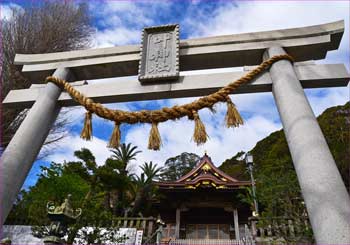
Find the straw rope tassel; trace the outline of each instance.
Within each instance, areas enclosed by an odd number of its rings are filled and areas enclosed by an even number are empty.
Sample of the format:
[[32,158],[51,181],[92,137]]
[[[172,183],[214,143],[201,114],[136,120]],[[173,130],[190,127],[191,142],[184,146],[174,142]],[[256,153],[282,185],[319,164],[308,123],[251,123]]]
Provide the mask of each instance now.
[[87,111],[85,115],[84,127],[83,128],[80,137],[85,140],[91,140],[92,136],[92,113],[89,111]]
[[260,65],[240,78],[231,82],[217,91],[213,93],[186,104],[178,106],[177,105],[170,108],[165,107],[157,110],[146,110],[129,112],[121,110],[113,110],[103,106],[102,104],[95,102],[77,90],[65,80],[50,76],[46,78],[46,82],[52,82],[65,89],[71,97],[88,110],[100,117],[114,121],[116,117],[120,123],[126,123],[130,124],[143,123],[164,122],[168,120],[174,120],[192,114],[192,111],[199,111],[200,109],[213,107],[214,104],[224,101],[226,97],[241,86],[247,83],[268,69],[274,62],[285,59],[293,62],[293,58],[289,55],[286,54],[282,55],[278,55],[274,56],[260,64]]
[[152,122],[152,126],[150,132],[148,145],[148,149],[155,150],[159,150],[161,145],[161,137],[158,128],[158,123],[154,122]]
[[[95,113],[99,117],[114,121],[117,117],[119,123],[126,123],[130,124],[143,123],[152,123],[149,141],[149,148],[155,150],[159,150],[161,143],[161,138],[157,126],[159,122],[164,122],[168,120],[174,120],[186,116],[195,121],[195,131],[193,137],[194,141],[199,145],[205,143],[208,137],[205,130],[205,127],[199,118],[198,111],[204,108],[212,108],[216,103],[225,101],[226,97],[227,106],[226,125],[229,127],[242,125],[243,121],[237,110],[228,95],[264,72],[275,62],[281,60],[288,60],[294,62],[293,57],[287,54],[274,56],[263,62],[257,67],[240,78],[231,82],[217,91],[213,93],[186,104],[169,108],[165,107],[157,110],[146,110],[131,112],[120,110],[113,110],[103,106],[102,104],[95,102],[74,88],[71,84],[64,80],[56,77],[50,76],[46,78],[46,82],[50,82],[54,83],[63,89],[76,101],[88,110],[85,117],[84,127],[81,134],[81,138],[91,141],[92,135],[92,113]],[[118,142],[118,133],[120,139],[120,132],[117,127],[113,133],[114,138],[116,145]]]
[[207,141],[208,137],[207,133],[206,132],[205,127],[202,121],[201,121],[197,111],[193,111],[193,117],[195,124],[194,132],[193,137],[193,139],[197,144],[198,145],[204,144]]
[[115,122],[115,126],[109,141],[108,147],[111,148],[118,148],[120,145],[121,133],[120,128],[120,124],[117,122]]
[[239,127],[239,125],[243,125],[243,120],[238,111],[235,105],[232,101],[229,96],[226,97],[227,107],[227,111],[225,119],[227,128],[234,127]]

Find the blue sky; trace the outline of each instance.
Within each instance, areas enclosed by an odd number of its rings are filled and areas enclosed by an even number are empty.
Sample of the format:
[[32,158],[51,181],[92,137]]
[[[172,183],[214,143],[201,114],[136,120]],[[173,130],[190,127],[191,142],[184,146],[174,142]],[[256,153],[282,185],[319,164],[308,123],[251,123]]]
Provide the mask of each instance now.
[[[350,69],[349,18],[349,1],[191,1],[180,0],[168,1],[113,1],[88,1],[96,32],[93,38],[93,48],[140,43],[142,27],[174,23],[180,23],[181,39],[259,31],[305,26],[325,23],[338,20],[344,20],[346,27],[342,42],[339,50],[330,52],[325,59],[318,63],[343,63]],[[167,158],[177,155],[185,151],[202,155],[206,149],[216,165],[231,157],[238,151],[242,150],[246,151],[252,149],[257,142],[276,130],[282,129],[281,122],[271,93],[258,93],[260,94],[235,95],[231,97],[245,119],[245,125],[237,129],[226,129],[223,123],[226,107],[222,105],[217,105],[217,112],[214,116],[207,110],[201,110],[200,115],[206,126],[210,139],[205,145],[198,148],[191,139],[193,131],[193,122],[183,119],[176,122],[161,123],[159,127],[163,142],[162,151],[156,152],[146,150],[150,125],[122,125],[123,140],[137,145],[142,152],[130,168],[134,171],[139,172],[138,166],[147,161],[152,161],[162,166]],[[74,160],[73,152],[83,147],[90,148],[101,165],[110,154],[106,145],[113,128],[113,123],[94,117],[93,121],[94,139],[90,142],[82,141],[79,136],[83,121],[84,110],[77,107],[62,116],[68,117],[72,122],[67,128],[68,137],[61,141],[46,159],[35,162],[25,184],[25,188],[35,183],[37,174],[41,165],[48,165],[51,161],[60,162]],[[315,114],[319,115],[323,110],[331,106],[343,104],[349,101],[349,86],[342,88],[314,89],[305,91]],[[154,109],[192,101],[194,98],[177,99],[111,104],[107,107],[129,110],[148,109]],[[9,6],[21,7],[26,1],[2,1],[2,18],[9,16]],[[89,82],[102,84],[112,82],[116,79],[106,79]]]

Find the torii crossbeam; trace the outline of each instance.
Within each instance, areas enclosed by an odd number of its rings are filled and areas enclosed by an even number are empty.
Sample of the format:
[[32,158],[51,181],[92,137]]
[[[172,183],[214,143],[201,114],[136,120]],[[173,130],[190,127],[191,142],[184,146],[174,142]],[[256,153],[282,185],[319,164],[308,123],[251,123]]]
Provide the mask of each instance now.
[[[287,53],[294,57],[296,63],[292,64],[286,60],[279,61],[272,65],[271,69],[247,85],[241,87],[236,93],[272,92],[279,112],[288,144],[317,243],[322,244],[350,244],[350,199],[325,139],[302,88],[313,88],[347,86],[350,76],[343,64],[316,64],[312,61],[325,58],[328,51],[338,49],[344,30],[344,21],[338,21],[321,25],[290,29],[185,40],[180,41],[180,71],[259,65],[263,60],[273,56]],[[53,82],[45,85],[33,85],[27,89],[11,91],[2,103],[6,106],[20,108],[31,107],[30,111],[4,152],[1,158],[0,173],[1,199],[1,221],[4,222],[45,139],[62,106],[72,106],[77,104]],[[119,47],[45,54],[26,55],[16,54],[15,65],[23,66],[22,73],[34,83],[44,82],[45,77],[51,75],[70,81],[77,81],[94,79],[137,75],[140,56],[139,44]],[[76,83],[77,89],[98,102],[105,103],[195,96],[206,95],[212,92],[245,74],[252,67],[245,67],[244,71],[201,75],[182,75],[175,81],[160,81],[155,84],[141,84],[138,80],[126,81],[119,80],[113,84],[88,84]]]

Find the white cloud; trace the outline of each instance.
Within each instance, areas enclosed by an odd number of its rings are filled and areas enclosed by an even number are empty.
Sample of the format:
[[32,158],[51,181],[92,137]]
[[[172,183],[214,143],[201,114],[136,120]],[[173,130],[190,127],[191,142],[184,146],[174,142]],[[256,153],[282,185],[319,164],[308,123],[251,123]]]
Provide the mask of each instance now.
[[49,161],[53,161],[57,163],[62,163],[65,161],[74,161],[78,160],[74,155],[74,151],[79,150],[82,148],[88,148],[94,155],[96,159],[97,164],[102,165],[107,158],[111,155],[111,153],[106,146],[108,142],[99,138],[95,136],[91,141],[86,141],[82,139],[77,135],[70,135],[62,140],[58,146],[56,151],[46,159]]
[[350,61],[349,26],[350,1],[255,1],[236,1],[224,4],[215,12],[213,18],[201,18],[201,22],[193,16],[189,16],[184,22],[189,29],[192,37],[221,35],[262,31],[278,29],[292,28],[326,23],[341,20],[345,20],[345,34],[338,50],[329,52],[327,56],[327,60],[321,62],[332,62],[342,60],[350,69]]
[[[206,149],[217,165],[227,158],[231,157],[239,150],[249,150],[260,140],[272,132],[281,128],[278,113],[271,93],[259,93],[256,94],[233,95],[232,99],[246,119],[245,125],[237,129],[226,129],[223,124],[226,108],[224,104],[217,105],[217,113],[214,117],[207,111],[200,111],[201,117],[206,126],[210,139],[205,145],[197,147],[191,139],[193,132],[193,122],[186,119],[161,123],[159,127],[163,142],[163,146],[159,152],[149,151],[147,147],[150,125],[134,125],[125,135],[126,142],[130,142],[138,146],[142,151],[138,158],[136,165],[140,165],[145,161],[152,161],[159,164],[163,164],[167,158],[177,155],[183,152],[193,152],[201,156]],[[349,3],[341,1],[312,1],[308,2],[276,1],[237,1],[233,3],[225,3],[211,14],[210,18],[203,18],[204,13],[197,12],[195,17],[190,11],[183,23],[183,28],[194,37],[218,35],[314,25],[342,19],[345,20],[346,30],[339,50],[331,52],[323,62],[334,63],[344,62],[349,66]],[[152,16],[147,11],[167,10],[168,4],[160,7],[149,4],[142,5],[131,2],[114,2],[110,1],[97,10],[106,17],[100,21],[100,25],[106,27],[97,33],[96,40],[97,46],[110,46],[138,42],[143,25],[151,25],[156,22],[157,15]],[[331,106],[342,104],[349,100],[349,87],[328,89],[305,90],[313,110],[317,116],[325,109]],[[77,136],[71,136],[62,145],[60,151],[53,155],[52,159],[59,161],[72,159],[74,151],[84,146],[90,148],[101,164],[109,154],[105,141],[96,137],[92,142],[84,142]],[[194,98],[138,102],[138,107],[148,108],[152,102],[156,107],[169,106],[191,102]],[[126,110],[135,110],[135,104],[129,103],[119,103],[119,107]],[[199,5],[196,0],[193,5]]]
[[128,132],[126,137],[126,141],[138,145],[142,152],[138,157],[138,163],[141,164],[145,161],[151,161],[161,165],[170,157],[178,155],[184,152],[192,152],[202,156],[206,149],[216,165],[220,165],[225,159],[234,155],[237,151],[250,149],[260,140],[266,136],[271,132],[279,129],[280,125],[276,124],[265,118],[259,116],[253,117],[246,121],[244,126],[236,129],[226,129],[221,121],[225,120],[222,115],[219,119],[217,115],[215,118],[217,124],[219,120],[221,125],[207,124],[210,120],[210,116],[201,113],[202,120],[205,123],[207,132],[210,137],[206,144],[200,146],[196,146],[192,139],[194,124],[192,121],[185,119],[163,123],[159,125],[159,130],[161,134],[163,143],[160,151],[151,151],[147,149],[148,137],[150,125],[141,125]]
[[107,29],[102,31],[98,31],[94,40],[94,46],[101,48],[106,47],[111,47],[117,45],[122,45],[139,42],[140,38],[141,40],[141,35],[140,30],[132,30],[122,27],[115,27],[112,29]]
[[321,89],[305,90],[307,97],[314,112],[316,116],[320,115],[324,110],[332,106],[341,105],[343,105],[349,101],[350,101],[350,88],[349,86],[345,88],[333,88]]
[[95,10],[95,14],[100,20],[96,23],[100,26],[96,33],[95,40],[95,47],[109,47],[119,45],[132,44],[141,42],[141,32],[143,27],[152,25],[156,22],[154,18],[160,11],[169,10],[170,1],[158,2],[155,3],[126,1],[105,1],[102,5],[98,2],[94,2],[90,4],[90,8]]
[[206,19],[206,21],[201,23],[196,23],[196,19],[188,19],[187,23],[196,26],[192,35],[201,36],[220,35],[247,32],[266,31],[276,29],[281,29],[305,26],[335,21],[342,19],[348,22],[349,10],[349,3],[345,1],[284,1],[238,1],[236,2],[222,5],[222,7],[217,10],[213,19]]
[[12,15],[12,9],[18,9],[23,10],[23,8],[16,4],[12,3],[8,4],[1,4],[0,7],[0,20],[2,20],[7,19],[7,20],[11,19]]

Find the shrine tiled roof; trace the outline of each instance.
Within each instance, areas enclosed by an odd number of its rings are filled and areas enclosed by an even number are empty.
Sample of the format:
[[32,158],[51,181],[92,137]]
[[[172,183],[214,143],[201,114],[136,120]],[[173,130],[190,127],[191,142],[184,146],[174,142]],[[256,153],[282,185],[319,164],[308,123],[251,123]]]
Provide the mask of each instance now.
[[216,167],[209,156],[205,154],[193,169],[185,175],[179,179],[175,181],[166,181],[156,182],[156,185],[161,189],[191,189],[204,188],[227,189],[235,189],[241,186],[249,186],[251,182],[247,181],[241,181],[234,178],[225,173]]

